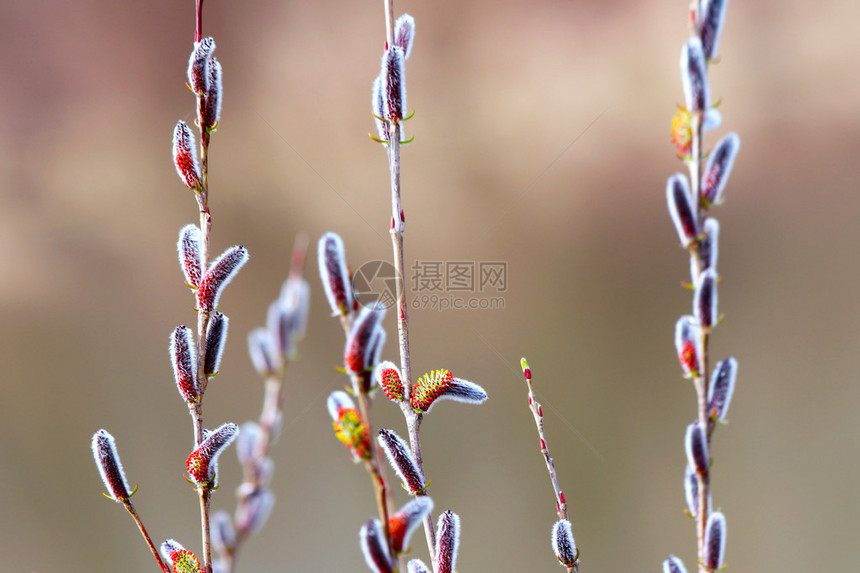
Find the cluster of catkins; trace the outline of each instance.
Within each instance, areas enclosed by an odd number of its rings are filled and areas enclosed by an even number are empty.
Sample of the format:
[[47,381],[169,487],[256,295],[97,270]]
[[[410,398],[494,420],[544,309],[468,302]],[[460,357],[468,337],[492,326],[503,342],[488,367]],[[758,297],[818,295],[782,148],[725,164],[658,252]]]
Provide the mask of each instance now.
[[248,349],[252,364],[267,386],[260,420],[243,422],[236,444],[236,451],[243,473],[243,480],[236,491],[237,505],[233,515],[226,511],[217,511],[211,515],[211,541],[218,558],[213,561],[213,573],[232,570],[232,564],[239,549],[246,538],[263,528],[275,504],[275,496],[270,487],[275,467],[274,460],[268,455],[269,447],[279,436],[282,428],[281,387],[287,364],[297,358],[297,344],[305,334],[309,305],[309,285],[296,270],[295,263],[288,279],[283,283],[279,297],[270,304],[267,314],[266,326],[253,329],[248,336]]
[[[371,439],[367,405],[377,388],[400,407],[410,427],[410,436],[417,439],[417,430],[421,418],[440,399],[451,399],[469,403],[482,403],[488,396],[479,385],[455,377],[449,370],[436,370],[425,375],[416,382],[406,379],[394,363],[380,360],[386,336],[382,324],[386,309],[379,301],[361,306],[354,294],[342,239],[334,233],[328,233],[321,238],[318,251],[321,279],[333,315],[340,319],[346,335],[343,360],[344,370],[350,377],[349,391],[334,391],[327,401],[336,437],[348,448],[355,462],[363,462],[375,480],[384,485],[385,479],[377,457],[377,444],[384,452],[408,494],[414,498],[395,512],[381,511],[381,517],[387,516],[388,524],[372,517],[359,530],[360,545],[368,567],[375,573],[391,573],[396,569],[399,556],[408,550],[410,535],[423,520],[426,528],[431,528],[433,503],[427,492],[429,482],[424,475],[420,454],[415,456],[409,444],[391,429],[380,429],[375,442]],[[414,38],[415,24],[412,16],[402,15],[394,24],[392,44],[386,43],[379,74],[373,84],[372,105],[378,136],[372,138],[386,147],[399,126],[400,142],[405,143],[401,122],[406,119],[405,60],[410,56]],[[451,573],[455,571],[460,525],[459,517],[451,511],[441,513],[435,530],[428,529],[428,545],[435,538],[434,546],[429,547],[433,568],[429,568],[419,559],[411,559],[407,565],[408,573]],[[395,160],[390,158],[389,168],[396,169]],[[359,398],[357,408],[352,396]],[[402,212],[393,214],[402,220]],[[399,206],[399,195],[393,203]]]
[[[376,124],[378,134],[378,138],[371,136],[374,140],[384,144],[388,142],[392,133],[391,124],[408,118],[405,114],[407,108],[406,97],[405,72],[405,60],[410,57],[414,40],[415,26],[414,20],[409,14],[404,14],[395,22],[394,31],[394,46],[387,45],[382,58],[380,74],[373,81],[372,100],[372,109]],[[406,143],[401,124],[400,137],[401,142]]]
[[[208,145],[209,134],[216,130],[220,117],[223,96],[222,79],[222,67],[213,54],[216,45],[211,37],[206,37],[196,43],[189,60],[187,86],[197,98],[197,124],[200,129],[204,146]],[[173,158],[178,173],[186,186],[198,192],[206,192],[204,177],[195,146],[194,138],[187,124],[180,120],[174,129],[173,144]]]
[[[410,387],[408,396],[399,370],[392,362],[380,360],[385,334],[382,324],[386,309],[379,303],[361,306],[355,297],[342,240],[335,233],[326,233],[319,242],[319,266],[324,289],[333,314],[342,321],[346,335],[343,362],[345,371],[351,379],[349,391],[334,391],[328,399],[328,409],[336,436],[347,448],[356,462],[373,463],[376,445],[371,442],[367,424],[350,394],[369,400],[378,388],[391,400],[418,415],[426,414],[439,399],[451,399],[469,403],[482,403],[488,396],[479,385],[454,377],[448,370],[437,370],[427,374]],[[415,498],[390,515],[387,528],[376,518],[371,519],[360,528],[360,544],[369,568],[376,573],[390,573],[395,569],[397,556],[408,550],[410,537],[415,528],[432,513],[433,503],[426,491],[429,483],[407,442],[390,429],[380,429],[375,441],[385,454],[408,494]],[[439,518],[435,534],[435,573],[450,573],[454,571],[460,527],[459,516],[447,510]],[[408,563],[409,573],[430,572],[429,568],[417,558]]]
[[[676,174],[668,179],[666,192],[669,210],[682,244],[690,252],[693,295],[693,314],[680,317],[676,325],[675,342],[684,377],[694,380],[700,403],[706,405],[696,421],[688,426],[685,439],[687,463],[684,481],[688,512],[696,520],[700,535],[700,566],[705,572],[723,569],[726,538],[726,519],[722,512],[712,511],[709,490],[711,460],[709,452],[712,433],[718,422],[725,422],[735,384],[737,363],[733,357],[717,363],[710,377],[707,372],[707,347],[709,334],[719,322],[717,287],[720,278],[717,269],[719,226],[717,219],[708,216],[710,207],[722,203],[724,190],[740,145],[739,137],[732,132],[719,140],[702,169],[701,137],[703,132],[720,126],[721,116],[711,101],[707,72],[709,64],[715,59],[725,16],[727,0],[703,0],[694,2],[691,12],[692,35],[682,48],[680,66],[685,102],[673,119],[672,138],[690,171],[690,183],[684,174]],[[664,573],[687,573],[683,563],[675,555],[663,562]]]
[[[206,327],[196,346],[192,330],[183,324],[175,328],[170,338],[170,353],[177,389],[191,411],[199,406],[209,378],[217,374],[227,333],[228,318],[216,310],[221,294],[226,286],[248,260],[248,253],[244,246],[235,246],[228,249],[205,269],[202,268],[203,234],[198,226],[190,223],[180,230],[177,246],[179,261],[187,285],[195,294],[199,319]],[[189,60],[188,85],[199,101],[197,120],[201,133],[210,134],[216,127],[219,119],[221,99],[221,66],[212,54],[215,48],[214,39],[207,37],[196,43]],[[199,486],[215,487],[217,455],[238,435],[238,425],[226,424],[211,432],[203,432],[207,436],[187,459],[186,466],[193,481]],[[173,152],[176,169],[183,182],[198,193],[206,192],[205,177],[198,162],[194,139],[187,125],[179,120],[174,130]]]
[[[177,390],[194,418],[200,418],[200,405],[209,380],[217,374],[228,330],[228,318],[217,309],[220,296],[226,286],[248,259],[247,250],[242,246],[231,247],[213,262],[204,266],[203,257],[205,237],[198,226],[191,224],[181,228],[177,247],[180,265],[187,285],[195,294],[198,322],[201,327],[196,345],[193,330],[185,325],[177,326],[171,334],[169,351]],[[200,130],[204,156],[210,135],[218,125],[222,101],[221,65],[213,55],[215,44],[210,36],[195,43],[188,65],[188,87],[195,95],[197,102],[197,124]],[[186,459],[187,478],[199,489],[211,491],[217,487],[217,463],[220,455],[239,433],[238,425],[227,423],[211,431],[203,429],[196,446]],[[199,205],[206,192],[206,167],[199,162],[195,140],[187,124],[179,120],[173,132],[173,161],[182,182],[194,191]],[[128,486],[116,449],[113,437],[105,430],[100,430],[93,436],[92,447],[95,461],[111,498],[125,505],[134,516]],[[171,538],[161,546],[161,554],[174,571],[203,571],[196,556]],[[208,211],[203,219],[208,223]]]

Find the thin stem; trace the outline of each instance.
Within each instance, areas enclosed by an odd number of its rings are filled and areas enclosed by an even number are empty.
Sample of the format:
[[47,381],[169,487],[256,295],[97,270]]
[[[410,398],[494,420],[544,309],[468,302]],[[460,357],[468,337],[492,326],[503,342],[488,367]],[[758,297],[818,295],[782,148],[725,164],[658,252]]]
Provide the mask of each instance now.
[[203,4],[204,0],[196,0],[195,12],[196,14],[195,42],[199,42],[202,37],[202,12]]
[[219,559],[223,567],[225,572],[230,573],[234,572],[235,563],[240,543],[240,536],[243,541],[245,537],[243,533],[236,531],[236,544],[234,548],[230,549],[228,548],[223,552],[219,554]]
[[201,402],[197,402],[188,406],[190,415],[192,420],[194,443],[195,448],[201,444],[203,440],[203,429],[202,406]]
[[[710,328],[700,327],[698,345],[700,352],[700,372],[693,378],[697,394],[697,418],[706,432],[706,437],[710,451],[712,425],[709,417],[707,399],[709,387],[709,342]],[[701,199],[701,180],[703,153],[702,149],[703,131],[703,112],[694,112],[691,119],[691,154],[688,164],[690,173],[692,202],[697,206],[697,217],[701,229],[705,214]],[[697,472],[698,492],[698,505],[699,509],[696,521],[699,573],[709,573],[705,565],[705,534],[709,511],[708,507],[710,476],[709,468],[705,468],[703,472]],[[698,277],[702,272],[700,256],[700,243],[694,242],[690,249],[691,265],[695,272],[694,282],[698,282]]]
[[[545,462],[556,499],[556,509],[559,519],[569,521],[567,508],[566,499],[559,485],[553,461],[548,449],[547,440],[544,429],[542,409],[534,394],[531,373],[527,363],[523,360],[523,366],[524,374],[528,387],[528,400],[529,408],[533,415],[539,436],[541,453]],[[568,572],[573,573],[577,572],[579,567],[579,560],[572,566],[566,567]]]
[[259,417],[260,437],[256,444],[256,449],[254,456],[257,460],[265,458],[268,454],[269,448],[274,438],[274,433],[279,413],[281,410],[283,399],[283,383],[285,378],[286,364],[280,374],[268,378],[265,383],[264,397],[263,406]]
[[[212,222],[208,206],[208,162],[209,134],[205,128],[200,127],[201,142],[200,146],[201,156],[201,188],[196,194],[200,219],[201,240],[200,247],[200,265],[201,271],[204,275],[208,266],[210,237]],[[193,409],[195,446],[199,446],[203,440],[203,427],[202,402],[208,382],[208,378],[205,371],[206,336],[210,316],[210,312],[200,309],[198,313],[197,322],[197,371],[196,375],[200,399]],[[198,118],[203,105],[204,99],[203,94],[197,94]]]
[[[423,416],[414,412],[409,405],[408,401],[403,401],[400,405],[407,423],[411,449],[417,466],[422,474],[426,475],[423,466],[423,460],[420,439],[420,425],[423,419]],[[434,520],[430,511],[423,521],[425,533],[425,537],[431,559],[435,568],[435,552],[436,542]],[[425,489],[415,495],[419,496],[429,496],[428,487],[425,487]]]
[[160,568],[163,573],[170,573],[169,568],[164,564],[158,551],[154,545],[141,519],[137,513],[130,499],[126,499],[123,503],[125,507],[137,525]]
[[[258,420],[260,433],[255,443],[252,459],[242,465],[243,473],[243,483],[239,490],[257,491],[267,486],[257,469],[257,464],[268,456],[271,446],[277,438],[277,424],[282,411],[283,393],[290,357],[283,356],[283,365],[279,372],[266,377],[262,408]],[[244,542],[250,536],[247,530],[237,528],[235,532],[235,543],[230,547],[224,547],[219,556],[226,572],[231,573],[234,569],[238,554]],[[292,252],[289,279],[301,280],[303,276],[307,245],[307,238],[300,234],[296,239]],[[239,507],[247,502],[248,497],[240,496]]]
[[[405,263],[404,248],[405,218],[401,196],[401,168],[400,151],[401,129],[399,121],[391,121],[390,126],[390,135],[387,147],[389,164],[392,212],[390,233],[392,241],[393,259],[395,270],[395,281],[398,335],[402,379],[405,396],[410,396],[412,386],[411,359],[408,330],[408,310],[405,280]],[[419,470],[424,473],[420,433],[421,416],[412,411],[407,404],[401,407],[406,421],[411,449]],[[386,26],[386,47],[394,46],[394,11],[393,0],[384,0],[384,7]],[[424,520],[425,535],[431,559],[435,568],[435,531],[431,512]]]
[[386,38],[389,47],[394,44],[394,13],[393,0],[384,0],[384,4],[386,25]]
[[390,556],[394,556],[393,543],[390,532],[389,517],[389,493],[387,489],[385,476],[383,472],[382,457],[380,449],[377,445],[370,418],[370,402],[364,390],[365,384],[361,374],[352,374],[351,378],[353,389],[357,398],[361,417],[368,435],[369,459],[365,462],[365,466],[373,482],[378,512],[383,526],[385,537],[388,543]]
[[[208,206],[208,154],[210,138],[210,134],[204,127],[200,126],[201,144],[201,188],[196,196],[199,208],[201,236],[200,259],[201,271],[205,275],[209,263],[210,237],[212,221]],[[201,309],[198,313],[198,331],[197,362],[198,370],[197,375],[201,401],[208,384],[208,378],[205,372],[206,337],[210,313]],[[198,118],[202,117],[202,112],[205,101],[203,94],[198,94],[197,98],[198,112]]]
[[[287,364],[285,364],[280,373],[266,378],[263,405],[258,421],[260,432],[259,438],[255,441],[254,459],[251,463],[243,466],[244,484],[249,484],[255,490],[265,487],[255,469],[255,462],[266,458],[274,438],[275,425],[283,403],[283,386],[285,381]],[[236,535],[235,544],[220,556],[227,572],[232,572],[236,558],[242,545],[248,536],[246,530],[236,529]]]
[[[208,266],[209,254],[209,239],[211,228],[211,217],[208,207],[208,159],[209,133],[201,126],[201,190],[197,195],[198,204],[200,212],[201,239],[200,256],[201,269],[204,275]],[[195,442],[198,447],[203,442],[203,425],[202,402],[208,382],[208,378],[205,372],[205,361],[207,330],[210,317],[210,312],[200,309],[198,313],[197,330],[197,376],[200,400],[195,406],[194,427]],[[198,488],[201,516],[201,528],[204,568],[205,573],[211,573],[212,569],[211,560],[211,546],[209,522],[209,510],[211,491],[207,486]],[[198,94],[198,109],[202,109],[203,96]]]
[[405,219],[401,199],[400,172],[400,139],[401,127],[399,122],[391,122],[391,136],[388,146],[388,152],[392,206],[392,222],[390,232],[392,243],[395,272],[396,302],[397,312],[398,338],[401,361],[401,370],[406,396],[410,395],[412,382],[409,340],[408,333],[408,310],[406,298],[404,275],[404,243]]
[[[207,271],[209,258],[209,239],[211,228],[211,217],[208,207],[208,154],[210,135],[200,120],[205,104],[205,96],[201,92],[196,98],[198,125],[200,130],[201,182],[200,190],[196,195],[200,216],[201,243],[200,250],[200,267],[203,274]],[[197,379],[199,391],[199,400],[192,408],[195,446],[199,446],[203,440],[203,423],[202,402],[208,382],[205,370],[206,337],[210,313],[202,309],[198,311],[197,330]],[[211,491],[207,485],[202,485],[198,489],[201,516],[201,532],[203,552],[203,565],[205,573],[212,573],[209,509],[210,505]],[[195,29],[195,43],[202,39],[202,13],[204,0],[196,0],[195,5],[196,24]]]
[[209,510],[211,495],[211,490],[208,485],[201,485],[198,490],[201,509],[201,525],[203,549],[204,567],[206,573],[211,573],[212,569],[211,560],[211,552],[210,529]]

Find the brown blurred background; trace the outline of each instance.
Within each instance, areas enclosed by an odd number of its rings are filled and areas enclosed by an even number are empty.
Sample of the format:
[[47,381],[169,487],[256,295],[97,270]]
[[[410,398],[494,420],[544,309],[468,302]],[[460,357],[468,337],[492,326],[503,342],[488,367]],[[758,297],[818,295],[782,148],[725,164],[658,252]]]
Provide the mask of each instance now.
[[[409,107],[418,111],[406,127],[416,140],[403,151],[408,261],[507,261],[509,286],[502,311],[413,311],[411,329],[416,373],[443,366],[486,387],[491,399],[481,408],[446,402],[424,423],[425,459],[437,509],[453,508],[463,519],[459,571],[558,571],[548,539],[555,512],[517,361],[528,356],[547,415],[547,429],[587,572],[655,572],[670,551],[694,567],[694,524],[682,514],[683,432],[694,415],[694,390],[680,378],[672,340],[675,319],[689,310],[688,263],[665,209],[664,180],[682,167],[669,141],[669,124],[681,92],[677,61],[686,34],[687,2],[490,1],[399,2],[417,21],[416,45],[408,66]],[[183,83],[193,32],[193,2],[11,2],[0,3],[0,258],[2,400],[0,404],[0,556],[7,572],[155,571],[152,560],[127,514],[106,499],[89,450],[90,435],[102,426],[114,434],[131,483],[141,483],[135,502],[153,536],[199,549],[197,501],[181,474],[191,440],[189,419],[175,389],[166,352],[169,331],[195,317],[174,256],[177,230],[196,218],[192,194],[179,183],[170,160],[170,133],[177,118],[192,120],[193,100]],[[858,368],[860,155],[859,3],[732,2],[712,82],[725,123],[708,141],[732,129],[744,142],[721,209],[721,310],[727,317],[712,339],[714,358],[735,355],[741,367],[729,425],[715,434],[714,503],[728,515],[727,561],[732,571],[848,571],[857,569],[860,451]],[[371,81],[378,71],[384,31],[381,2],[207,2],[205,22],[225,71],[224,112],[210,152],[214,251],[244,243],[253,257],[220,301],[232,325],[222,371],[206,395],[209,425],[257,417],[262,389],[246,355],[244,335],[260,323],[283,278],[293,237],[302,230],[315,240],[328,229],[343,235],[352,264],[390,257],[387,164],[381,147],[369,141]],[[240,571],[364,571],[356,530],[374,511],[369,480],[333,437],[323,400],[346,381],[337,371],[343,336],[328,314],[311,257],[312,315],[300,362],[291,369],[283,438],[275,447],[277,507],[264,532],[247,543]],[[232,450],[221,461],[223,487],[213,500],[216,508],[233,508],[237,469]],[[403,431],[397,408],[379,403],[376,422]],[[385,358],[397,356],[391,316]],[[413,554],[426,556],[420,535]]]

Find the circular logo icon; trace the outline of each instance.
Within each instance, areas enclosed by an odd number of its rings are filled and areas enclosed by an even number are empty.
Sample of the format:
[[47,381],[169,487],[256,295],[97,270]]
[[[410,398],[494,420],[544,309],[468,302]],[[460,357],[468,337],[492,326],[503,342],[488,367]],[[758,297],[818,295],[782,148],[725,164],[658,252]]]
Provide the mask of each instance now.
[[368,307],[378,302],[383,305],[386,309],[392,307],[396,302],[396,270],[391,262],[376,260],[363,263],[353,275],[352,286],[356,298],[362,306]]

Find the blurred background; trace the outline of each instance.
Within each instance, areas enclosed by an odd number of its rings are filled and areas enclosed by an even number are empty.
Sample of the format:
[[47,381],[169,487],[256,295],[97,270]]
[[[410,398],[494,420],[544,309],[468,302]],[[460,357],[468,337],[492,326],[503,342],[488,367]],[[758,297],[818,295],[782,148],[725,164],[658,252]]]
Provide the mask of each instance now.
[[[687,1],[398,2],[418,21],[415,48],[407,66],[412,143],[402,153],[407,265],[416,261],[505,261],[508,281],[501,309],[411,312],[414,374],[442,366],[485,387],[491,399],[480,407],[444,402],[424,420],[424,457],[437,510],[452,508],[463,518],[459,571],[559,571],[548,542],[555,507],[517,361],[525,354],[532,369],[586,572],[657,571],[670,551],[695,564],[694,525],[683,513],[684,430],[695,414],[694,391],[681,377],[672,341],[675,320],[690,309],[688,260],[665,209],[665,180],[682,167],[669,140],[670,120],[682,95],[677,62],[687,31]],[[199,550],[197,499],[181,476],[191,441],[190,421],[173,383],[167,351],[170,330],[196,318],[174,254],[177,231],[197,218],[194,198],[178,179],[170,159],[171,132],[177,119],[193,120],[193,99],[183,83],[193,37],[193,2],[11,1],[0,3],[0,325],[0,432],[0,553],[9,572],[155,571],[151,556],[122,508],[106,500],[89,448],[92,432],[105,427],[115,436],[130,481],[141,485],[135,504],[156,541],[172,537]],[[735,356],[741,366],[729,424],[714,435],[713,500],[728,519],[727,561],[731,571],[835,571],[856,569],[860,429],[858,372],[860,149],[859,3],[732,2],[711,83],[725,122],[706,142],[737,130],[743,144],[721,208],[720,309],[727,316],[713,337],[712,357]],[[215,37],[224,71],[224,109],[210,155],[213,252],[244,243],[252,258],[220,300],[232,326],[222,369],[205,398],[208,425],[257,418],[263,389],[246,355],[245,334],[262,321],[286,274],[293,237],[335,231],[344,237],[351,264],[390,259],[388,173],[384,151],[371,141],[370,89],[383,50],[384,24],[381,2],[206,2],[204,32]],[[264,531],[246,544],[239,571],[366,571],[358,545],[357,528],[375,512],[370,481],[333,436],[324,398],[347,381],[335,368],[342,356],[342,331],[326,308],[313,255],[307,268],[312,287],[311,320],[298,363],[291,367],[283,436],[274,449],[276,509]],[[223,456],[215,509],[232,509],[239,470],[232,450]],[[374,422],[404,432],[398,409],[380,401]],[[384,357],[396,358],[393,316]],[[419,534],[412,555],[427,557]]]

